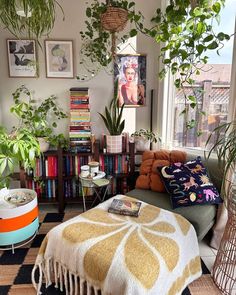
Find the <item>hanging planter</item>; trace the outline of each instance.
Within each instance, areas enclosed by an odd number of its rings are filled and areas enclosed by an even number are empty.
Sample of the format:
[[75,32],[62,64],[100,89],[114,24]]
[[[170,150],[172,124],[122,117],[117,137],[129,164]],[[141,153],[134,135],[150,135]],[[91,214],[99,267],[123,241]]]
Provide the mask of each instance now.
[[[80,53],[81,62],[89,73],[95,74],[94,68],[101,66],[105,68],[116,58],[116,45],[117,37],[119,37],[119,42],[125,42],[129,37],[133,37],[137,35],[138,31],[143,31],[144,27],[143,24],[144,18],[141,12],[135,12],[135,1],[130,2],[126,0],[107,0],[105,3],[95,0],[86,8],[86,15],[88,19],[85,21],[86,29],[80,32],[82,40],[82,45]],[[123,32],[124,29],[128,22],[133,24],[133,28],[127,32]]]
[[30,38],[35,38],[38,40],[41,36],[49,34],[53,27],[55,22],[56,13],[56,9],[59,8],[63,15],[64,20],[64,14],[61,4],[56,0],[39,0],[35,1],[29,0],[7,0],[1,1],[0,10],[0,23],[17,38],[28,36]]
[[123,31],[128,21],[128,11],[122,8],[109,6],[106,11],[101,16],[101,24],[104,30],[108,31],[112,33],[118,32]]

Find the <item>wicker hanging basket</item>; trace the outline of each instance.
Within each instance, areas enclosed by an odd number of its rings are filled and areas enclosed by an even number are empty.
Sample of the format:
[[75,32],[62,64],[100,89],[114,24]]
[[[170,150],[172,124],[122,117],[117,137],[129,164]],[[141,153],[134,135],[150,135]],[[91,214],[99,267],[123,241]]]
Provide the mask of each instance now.
[[108,31],[112,33],[118,32],[122,31],[125,27],[127,23],[128,19],[128,11],[122,8],[109,6],[106,11],[101,16],[101,23],[103,28]]

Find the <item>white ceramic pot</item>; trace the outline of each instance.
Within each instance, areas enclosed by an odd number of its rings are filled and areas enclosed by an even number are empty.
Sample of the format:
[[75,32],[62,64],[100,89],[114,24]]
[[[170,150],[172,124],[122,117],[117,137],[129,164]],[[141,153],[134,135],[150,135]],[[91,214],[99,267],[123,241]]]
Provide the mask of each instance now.
[[46,138],[42,137],[39,137],[37,138],[40,146],[40,152],[44,152],[48,151],[50,145],[48,141],[47,142]]
[[135,140],[135,145],[136,151],[145,151],[150,150],[150,140],[147,139],[143,137],[135,137],[134,142]]
[[110,153],[121,153],[122,151],[122,135],[106,135],[107,152]]

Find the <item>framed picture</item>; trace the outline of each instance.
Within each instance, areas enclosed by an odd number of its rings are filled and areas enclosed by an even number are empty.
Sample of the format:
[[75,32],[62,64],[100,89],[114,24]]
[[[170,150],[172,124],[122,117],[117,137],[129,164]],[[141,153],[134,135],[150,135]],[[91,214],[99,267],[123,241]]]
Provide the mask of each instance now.
[[46,64],[46,76],[49,78],[72,78],[74,77],[73,54],[73,41],[71,40],[66,40],[62,41],[58,40],[45,40],[45,44]]
[[9,76],[12,77],[37,77],[37,68],[36,51],[36,47],[35,40],[28,40],[8,39],[7,42],[8,66],[9,64]]
[[131,55],[117,54],[117,61],[114,66],[115,81],[118,79],[118,91],[119,103],[120,105],[125,104],[125,107],[136,107],[145,106],[146,100],[146,55]]

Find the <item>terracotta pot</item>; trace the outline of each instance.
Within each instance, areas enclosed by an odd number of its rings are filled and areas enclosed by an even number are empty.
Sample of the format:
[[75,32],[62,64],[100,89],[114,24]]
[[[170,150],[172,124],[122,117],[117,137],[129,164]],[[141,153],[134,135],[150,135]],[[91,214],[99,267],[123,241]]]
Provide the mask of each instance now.
[[50,145],[46,138],[42,137],[39,137],[37,138],[40,146],[40,152],[43,152],[41,153],[48,151]]
[[122,135],[106,135],[107,152],[110,153],[121,153],[122,151]]

